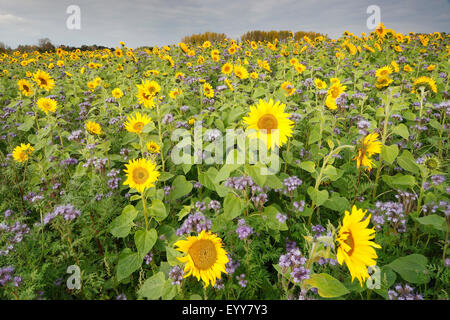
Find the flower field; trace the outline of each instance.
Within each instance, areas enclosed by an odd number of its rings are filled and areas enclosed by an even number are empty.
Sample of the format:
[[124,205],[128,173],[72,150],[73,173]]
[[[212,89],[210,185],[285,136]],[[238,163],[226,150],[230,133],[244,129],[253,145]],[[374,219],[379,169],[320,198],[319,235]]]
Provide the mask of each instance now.
[[57,48],[55,52],[8,52],[0,55],[0,299],[278,299],[412,300],[450,298],[449,249],[450,207],[448,177],[449,126],[447,120],[450,110],[448,82],[450,44],[448,34],[401,34],[380,24],[371,34],[355,35],[346,31],[338,40],[321,36],[262,41],[181,42],[172,46],[129,48],[122,42],[114,49],[87,51]]

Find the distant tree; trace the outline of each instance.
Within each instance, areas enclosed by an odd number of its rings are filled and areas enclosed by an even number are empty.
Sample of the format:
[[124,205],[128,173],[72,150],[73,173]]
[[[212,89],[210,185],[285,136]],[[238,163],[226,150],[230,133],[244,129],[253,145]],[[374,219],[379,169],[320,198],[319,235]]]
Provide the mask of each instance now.
[[0,53],[5,53],[11,50],[11,48],[7,46],[2,42],[0,42]]
[[273,30],[270,31],[255,30],[249,31],[240,37],[242,42],[249,41],[265,41],[274,42],[276,38],[279,41],[284,41],[291,38],[293,35],[295,40],[301,40],[304,36],[308,36],[312,41],[317,37],[322,36],[326,38],[327,36],[319,33],[313,32],[298,31],[294,33],[290,31],[286,30],[277,31]]
[[188,43],[196,45],[200,45],[204,42],[206,41],[215,42],[219,42],[224,40],[228,37],[223,33],[207,32],[203,33],[195,34],[189,36],[185,36],[181,41],[185,43]]
[[51,42],[49,38],[42,38],[38,40],[38,50],[41,52],[51,52],[55,50],[55,47]]

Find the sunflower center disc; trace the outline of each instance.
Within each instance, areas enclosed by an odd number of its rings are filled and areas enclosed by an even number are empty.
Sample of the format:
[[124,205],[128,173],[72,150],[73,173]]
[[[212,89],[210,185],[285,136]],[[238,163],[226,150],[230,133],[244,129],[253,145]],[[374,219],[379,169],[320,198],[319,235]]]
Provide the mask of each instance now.
[[348,232],[348,236],[346,240],[345,239],[345,243],[349,246],[350,246],[351,249],[346,253],[350,256],[351,256],[354,250],[354,240],[351,232]]
[[278,122],[276,118],[271,114],[265,114],[259,119],[257,124],[259,129],[261,130],[264,129],[269,133],[271,132],[271,130],[279,128],[278,127]]
[[46,79],[42,78],[39,78],[41,85],[45,85],[43,86],[47,85],[47,83]]
[[214,243],[211,240],[197,240],[189,249],[189,254],[193,261],[195,266],[199,269],[203,270],[208,269],[213,266],[216,261],[217,254]]
[[148,179],[149,175],[148,171],[144,168],[136,168],[133,172],[132,177],[133,175],[133,179],[136,184],[143,184]]
[[136,122],[133,127],[136,131],[141,131],[143,129],[144,125],[144,123],[142,122]]

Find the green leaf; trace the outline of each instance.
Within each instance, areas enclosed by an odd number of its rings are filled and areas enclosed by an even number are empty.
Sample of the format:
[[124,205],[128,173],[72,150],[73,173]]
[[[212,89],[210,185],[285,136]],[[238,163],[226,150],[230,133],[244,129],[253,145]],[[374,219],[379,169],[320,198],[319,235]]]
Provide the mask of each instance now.
[[321,297],[328,298],[333,298],[342,296],[349,293],[349,290],[338,280],[328,274],[324,273],[314,274],[308,279],[304,281],[305,285],[318,289],[318,293]]
[[252,98],[254,99],[262,97],[266,95],[266,91],[265,89],[261,87],[257,87],[253,92]]
[[155,217],[156,220],[160,221],[164,220],[167,216],[168,214],[166,208],[164,204],[161,200],[157,199],[154,199],[152,202],[152,206],[148,209],[150,216]]
[[133,220],[135,219],[138,213],[136,209],[131,205],[127,205],[123,210],[121,215],[115,218],[109,226],[109,230],[112,235],[116,237],[121,238],[126,237],[129,233],[131,229],[134,224]]
[[391,165],[392,165],[399,153],[398,146],[394,144],[390,146],[382,145],[381,155],[384,161],[385,161]]
[[386,266],[391,268],[401,276],[405,280],[410,283],[421,284],[427,283],[430,279],[429,272],[426,267],[428,261],[426,257],[422,255],[418,254],[412,254],[407,256],[398,258]]
[[34,117],[26,117],[25,121],[20,125],[17,129],[21,131],[27,132],[33,127],[34,121]]
[[402,155],[397,158],[397,162],[401,168],[410,172],[417,174],[419,174],[419,168],[413,156],[408,150],[404,150],[402,154]]
[[164,276],[163,272],[158,272],[158,273],[147,279],[142,286],[138,291],[138,296],[146,298],[150,300],[156,300],[160,298],[163,294],[165,290],[164,289],[166,282],[165,276]]
[[323,205],[327,208],[338,212],[342,212],[350,207],[350,203],[349,202],[345,197],[341,197],[337,192],[334,192],[329,199],[325,201]]
[[170,179],[174,176],[172,173],[166,172],[162,172],[160,176],[158,177],[158,181],[162,182],[166,181]]
[[232,172],[241,166],[240,164],[224,164],[220,169],[217,174],[214,180],[215,183],[220,183],[220,182],[225,180],[229,177]]
[[311,173],[315,172],[315,163],[312,161],[303,161],[305,162],[301,162],[299,166],[303,169]]
[[139,256],[143,259],[149,252],[153,247],[156,242],[157,238],[158,235],[156,230],[155,229],[151,229],[147,231],[143,230],[137,230],[134,236],[135,244],[137,248]]
[[267,175],[262,175],[260,171],[267,167],[259,162],[254,165],[250,165],[246,164],[244,168],[246,174],[247,173],[253,180],[253,181],[261,187],[263,187],[265,182],[267,178]]
[[315,203],[317,207],[322,205],[328,199],[329,195],[328,191],[326,190],[318,190],[316,191],[314,187],[310,186],[307,190],[308,195],[312,198],[310,199]]
[[180,210],[178,214],[178,221],[182,220],[185,216],[189,214],[191,210],[191,206],[188,206],[186,205],[182,207],[184,208]]
[[389,288],[393,285],[397,277],[395,273],[391,268],[384,266],[381,269],[380,274],[380,278],[379,289],[375,288],[374,291],[386,299],[388,299],[388,292]]
[[443,217],[439,216],[435,214],[430,215],[418,218],[413,218],[422,225],[426,225],[431,226],[435,229],[441,231],[447,231],[447,226],[446,219]]
[[280,223],[276,217],[277,215],[280,211],[276,208],[273,206],[269,206],[264,208],[264,212],[263,216],[262,216],[265,221],[266,224],[270,229],[283,231],[288,230],[288,228],[286,222],[282,223]]
[[396,126],[392,129],[392,132],[400,136],[405,139],[408,139],[409,137],[409,133],[408,129],[405,124],[401,124],[403,123],[400,124]]
[[243,207],[244,207],[241,199],[234,195],[233,193],[230,193],[225,197],[224,202],[224,216],[227,220],[231,220],[239,216],[242,212]]
[[182,256],[182,253],[179,251],[171,247],[166,247],[166,251],[167,261],[171,266],[180,265],[181,263],[177,258]]
[[171,191],[170,196],[171,199],[174,200],[178,199],[192,191],[193,186],[191,182],[186,181],[186,180],[185,176],[180,175],[176,177],[172,183],[173,190]]
[[394,176],[384,175],[382,177],[383,181],[387,183],[390,187],[397,189],[398,188],[406,189],[407,188],[411,188],[415,185],[416,181],[414,177],[410,175],[404,175],[400,173],[399,173]]
[[119,259],[117,267],[117,279],[119,282],[129,276],[134,272],[140,268],[143,260],[138,253],[134,252],[130,249],[126,247],[119,256]]
[[265,182],[265,186],[267,186],[273,189],[279,189],[283,188],[283,184],[282,183],[276,175],[268,175],[266,180]]

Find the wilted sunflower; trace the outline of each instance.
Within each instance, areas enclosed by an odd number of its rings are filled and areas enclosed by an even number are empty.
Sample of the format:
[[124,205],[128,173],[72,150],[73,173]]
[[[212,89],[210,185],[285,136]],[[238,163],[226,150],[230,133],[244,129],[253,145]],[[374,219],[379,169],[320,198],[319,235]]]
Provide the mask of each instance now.
[[47,114],[50,112],[56,112],[57,106],[57,101],[53,99],[49,98],[39,98],[37,102],[37,106],[43,111]]
[[423,76],[416,79],[413,84],[412,93],[416,93],[418,87],[425,87],[432,91],[433,93],[437,93],[437,88],[435,80],[431,78],[424,76]]
[[129,132],[140,134],[147,123],[148,124],[151,120],[151,118],[144,114],[142,116],[142,114],[138,112],[135,117],[131,116],[127,116],[127,120],[124,124],[125,129]]
[[13,151],[13,159],[17,162],[23,162],[28,160],[29,156],[34,149],[30,144],[26,144],[22,143],[20,146],[16,146],[14,150]]
[[204,83],[203,86],[203,93],[206,97],[211,98],[215,97],[214,96],[214,91],[212,87],[209,83]]
[[[265,141],[268,149],[272,148],[273,149],[277,146],[281,146],[287,142],[287,138],[292,136],[292,128],[295,123],[288,118],[292,115],[284,112],[286,105],[282,104],[278,101],[275,104],[272,99],[268,102],[259,99],[258,105],[250,107],[249,117],[243,117],[244,123],[248,125],[248,130],[256,130],[256,132],[250,133],[249,138],[257,138]],[[278,129],[278,139],[273,138],[272,135],[277,133],[274,131]]]
[[179,240],[174,244],[177,250],[186,254],[184,257],[179,257],[177,258],[180,262],[185,263],[184,273],[184,278],[193,275],[199,280],[203,280],[205,289],[211,282],[211,286],[215,285],[217,279],[221,279],[221,272],[226,273],[225,264],[229,262],[226,251],[222,248],[222,239],[213,234],[204,230],[197,236],[191,236],[187,237],[187,240]]
[[362,139],[360,148],[359,148],[357,156],[353,158],[357,163],[357,168],[360,168],[360,166],[365,166],[369,172],[373,166],[375,167],[374,163],[372,162],[371,157],[375,154],[381,153],[382,143],[378,139],[379,136],[378,133],[371,133]]
[[96,134],[97,135],[101,134],[101,128],[100,124],[97,123],[93,121],[88,121],[85,126],[86,126],[86,130],[92,134]]
[[25,79],[20,79],[22,80],[18,80],[17,85],[18,83],[19,89],[23,95],[28,96],[29,96],[33,94],[32,85]]
[[347,211],[345,211],[345,215],[336,240],[339,244],[337,251],[337,261],[342,265],[344,261],[350,272],[353,281],[356,276],[359,281],[362,288],[364,282],[369,276],[367,269],[368,266],[375,266],[377,255],[374,248],[382,248],[371,240],[375,237],[375,230],[366,228],[370,221],[371,214],[364,219],[367,210],[357,209],[357,207],[353,205],[351,214]]
[[145,189],[154,187],[154,184],[157,180],[160,174],[160,172],[156,170],[156,164],[150,160],[142,158],[139,159],[129,160],[129,164],[125,164],[126,169],[123,171],[127,174],[127,178],[123,185],[127,185],[131,188],[135,188],[138,192],[143,193]]
[[40,88],[47,90],[45,91],[49,91],[55,86],[55,82],[54,81],[47,72],[40,70],[37,71],[37,72],[33,74],[33,78],[34,80]]

